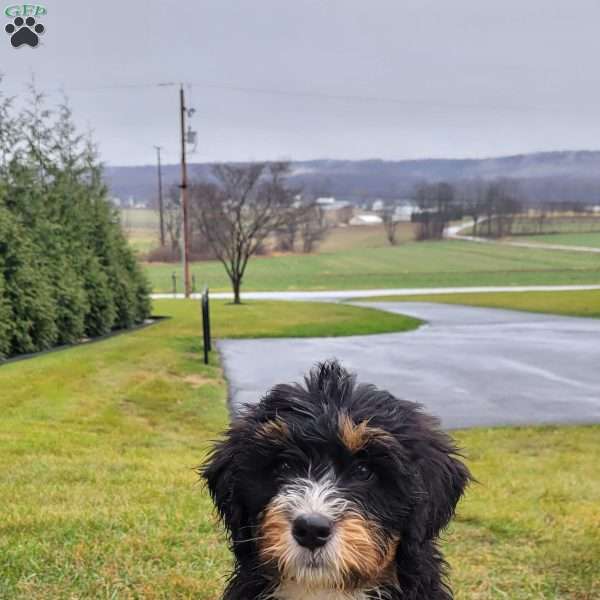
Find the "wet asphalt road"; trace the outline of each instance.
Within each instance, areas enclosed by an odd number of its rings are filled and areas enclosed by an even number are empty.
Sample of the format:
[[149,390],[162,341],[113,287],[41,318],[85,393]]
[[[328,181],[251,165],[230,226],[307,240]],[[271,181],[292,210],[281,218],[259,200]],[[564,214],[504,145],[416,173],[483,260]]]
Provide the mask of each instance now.
[[398,303],[369,303],[364,305],[418,317],[428,322],[418,330],[406,333],[330,338],[225,340],[218,343],[229,382],[232,411],[237,411],[242,404],[256,402],[273,384],[300,380],[304,372],[318,361],[335,357],[357,374],[359,381],[370,382],[389,390],[396,396],[422,403],[428,411],[439,416],[445,428],[519,424],[600,422],[600,320],[540,315],[521,312],[435,304],[402,302]]

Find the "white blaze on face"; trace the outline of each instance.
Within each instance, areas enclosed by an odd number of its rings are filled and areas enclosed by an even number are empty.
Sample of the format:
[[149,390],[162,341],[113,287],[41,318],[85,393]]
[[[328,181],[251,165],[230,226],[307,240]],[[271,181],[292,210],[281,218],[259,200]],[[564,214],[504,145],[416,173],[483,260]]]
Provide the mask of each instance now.
[[[298,479],[284,486],[272,500],[266,510],[263,522],[263,542],[261,550],[263,558],[276,562],[283,578],[293,582],[300,583],[305,587],[329,587],[341,585],[342,577],[338,567],[339,543],[336,537],[336,523],[349,508],[350,503],[340,495],[332,475],[327,475],[317,481],[309,479]],[[295,540],[292,532],[294,520],[300,516],[317,513],[333,521],[333,530],[331,538],[325,545],[312,551],[302,546]]]
[[334,521],[339,519],[348,508],[349,502],[340,496],[340,492],[337,488],[332,475],[327,475],[317,481],[309,479],[299,479],[283,487],[271,503],[280,507],[288,513],[291,521],[304,514],[318,513]]

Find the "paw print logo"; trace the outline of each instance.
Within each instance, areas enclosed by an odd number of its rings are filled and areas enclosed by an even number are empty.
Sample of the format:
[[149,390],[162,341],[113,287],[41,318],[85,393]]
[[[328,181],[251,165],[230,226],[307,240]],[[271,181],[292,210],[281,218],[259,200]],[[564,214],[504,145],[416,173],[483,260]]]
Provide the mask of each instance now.
[[7,34],[11,35],[10,39],[12,46],[16,48],[25,44],[35,48],[39,42],[39,34],[41,34],[45,31],[45,27],[40,23],[36,23],[35,17],[28,16],[25,20],[19,16],[14,19],[13,23],[6,24],[5,30]]

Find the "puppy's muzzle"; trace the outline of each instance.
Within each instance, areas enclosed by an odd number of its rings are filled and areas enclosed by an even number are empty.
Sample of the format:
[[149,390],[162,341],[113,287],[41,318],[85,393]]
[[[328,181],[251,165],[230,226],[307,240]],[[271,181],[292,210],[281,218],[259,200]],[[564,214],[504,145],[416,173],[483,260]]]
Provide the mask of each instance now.
[[298,516],[294,521],[292,525],[292,534],[297,543],[301,546],[313,551],[323,546],[328,542],[332,535],[333,529],[333,523],[330,519],[323,515],[318,513],[310,513]]

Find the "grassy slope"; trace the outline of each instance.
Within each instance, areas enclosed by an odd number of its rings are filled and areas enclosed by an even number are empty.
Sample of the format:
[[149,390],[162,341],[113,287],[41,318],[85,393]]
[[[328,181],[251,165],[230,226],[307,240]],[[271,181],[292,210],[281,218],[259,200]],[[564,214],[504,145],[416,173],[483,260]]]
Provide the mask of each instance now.
[[[365,248],[338,253],[309,255],[291,255],[253,259],[249,264],[244,285],[245,290],[346,289],[367,289],[371,288],[546,284],[600,283],[600,259],[593,254],[563,252],[496,245],[480,245],[467,242],[447,241],[445,242],[409,243],[395,247]],[[214,290],[229,290],[229,285],[223,266],[216,262],[195,263],[192,270],[199,286],[206,283]],[[180,265],[148,264],[146,269],[155,291],[172,291],[171,273],[177,272],[179,292],[182,284]]]
[[574,316],[600,318],[600,291],[595,290],[587,291],[534,292],[522,293],[517,292],[495,293],[477,293],[405,296],[391,296],[367,299],[367,301],[406,301],[413,302],[422,301],[496,308],[502,308]]
[[576,233],[552,234],[518,237],[513,238],[516,241],[525,240],[529,242],[556,244],[562,245],[600,248],[600,232],[596,232],[592,233]]
[[[0,506],[4,507],[0,527],[0,598],[191,598],[204,600],[217,599],[230,559],[213,519],[210,504],[192,469],[204,456],[208,443],[226,423],[225,384],[214,354],[207,368],[200,363],[198,303],[157,301],[155,312],[175,317],[158,325],[106,341],[3,366],[0,370]],[[599,427],[475,430],[455,433],[480,484],[473,486],[446,538],[458,600],[557,598],[577,600],[596,598],[600,592],[593,570],[600,559],[600,484]],[[214,303],[214,324],[216,335],[246,335],[277,330],[286,335],[308,329],[326,334],[329,319],[337,320],[337,307],[289,303],[265,307],[270,319],[257,323],[258,306],[235,307]],[[372,319],[371,312],[344,307],[346,332],[360,330],[363,319]]]

